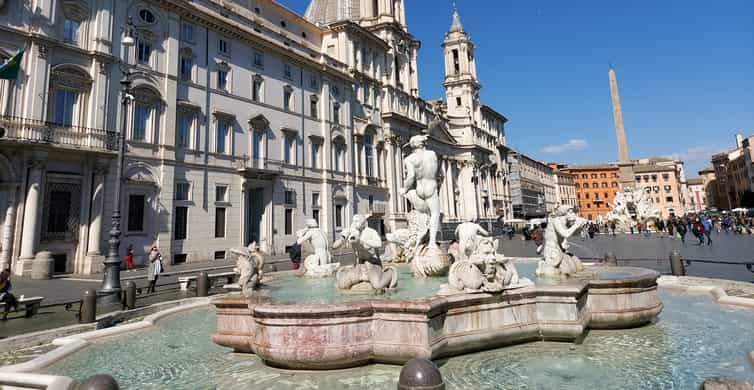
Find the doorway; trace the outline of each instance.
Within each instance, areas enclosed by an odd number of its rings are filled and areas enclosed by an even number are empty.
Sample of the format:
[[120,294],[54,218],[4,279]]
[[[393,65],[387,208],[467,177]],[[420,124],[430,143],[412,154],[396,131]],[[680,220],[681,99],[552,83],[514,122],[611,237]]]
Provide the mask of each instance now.
[[262,220],[264,212],[264,188],[257,188],[255,189],[250,189],[248,193],[247,203],[248,215],[248,224],[247,245],[252,242],[259,244],[261,240]]

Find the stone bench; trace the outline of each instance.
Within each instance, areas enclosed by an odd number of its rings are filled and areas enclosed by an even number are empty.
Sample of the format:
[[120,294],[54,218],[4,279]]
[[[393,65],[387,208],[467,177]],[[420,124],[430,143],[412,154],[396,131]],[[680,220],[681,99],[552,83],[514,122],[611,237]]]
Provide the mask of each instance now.
[[[45,298],[43,297],[24,297],[18,299],[18,305],[24,309],[26,317],[30,317],[37,313],[42,300]],[[4,311],[4,306],[5,308],[6,303],[0,303],[0,311]]]
[[[216,279],[226,278],[228,284],[233,283],[236,276],[236,272],[221,272],[223,273],[209,274],[208,276],[211,284]],[[196,274],[191,276],[187,276],[179,277],[178,280],[180,287],[180,291],[187,291],[190,287],[197,279]]]

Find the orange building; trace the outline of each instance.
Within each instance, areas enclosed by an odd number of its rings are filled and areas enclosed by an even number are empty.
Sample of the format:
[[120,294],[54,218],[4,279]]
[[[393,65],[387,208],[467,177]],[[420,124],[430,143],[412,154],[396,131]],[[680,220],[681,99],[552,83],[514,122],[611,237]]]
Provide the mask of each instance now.
[[612,203],[617,192],[620,191],[620,175],[618,166],[610,164],[569,166],[563,170],[573,175],[575,181],[576,193],[578,205],[578,212],[580,216],[589,220],[597,222],[604,219],[608,212],[612,210]]

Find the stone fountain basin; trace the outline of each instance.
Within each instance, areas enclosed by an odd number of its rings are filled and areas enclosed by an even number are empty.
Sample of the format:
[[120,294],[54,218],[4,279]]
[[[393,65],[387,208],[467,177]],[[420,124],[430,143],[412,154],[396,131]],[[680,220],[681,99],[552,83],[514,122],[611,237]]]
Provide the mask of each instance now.
[[402,364],[414,357],[436,359],[525,342],[542,340],[573,341],[583,337],[587,329],[621,329],[644,325],[654,320],[663,309],[657,293],[659,272],[647,269],[628,267],[594,267],[592,276],[570,279],[559,284],[532,286],[505,291],[501,294],[472,294],[404,300],[370,300],[333,304],[278,304],[263,297],[257,298],[227,297],[213,301],[217,312],[217,329],[212,338],[215,343],[232,348],[237,352],[257,354],[266,364],[280,368],[317,370],[345,368],[375,363]]

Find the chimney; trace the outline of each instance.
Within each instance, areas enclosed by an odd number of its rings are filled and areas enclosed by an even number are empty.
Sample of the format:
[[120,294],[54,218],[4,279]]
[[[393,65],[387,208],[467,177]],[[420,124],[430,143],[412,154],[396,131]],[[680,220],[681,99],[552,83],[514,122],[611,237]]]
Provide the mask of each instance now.
[[736,141],[736,148],[742,148],[743,146],[743,137],[741,134],[737,134],[735,135]]

